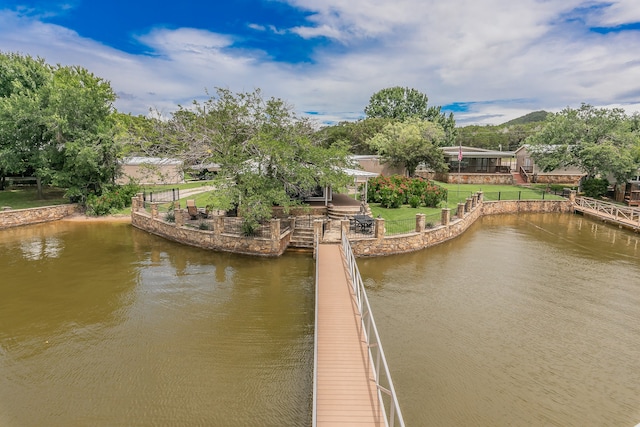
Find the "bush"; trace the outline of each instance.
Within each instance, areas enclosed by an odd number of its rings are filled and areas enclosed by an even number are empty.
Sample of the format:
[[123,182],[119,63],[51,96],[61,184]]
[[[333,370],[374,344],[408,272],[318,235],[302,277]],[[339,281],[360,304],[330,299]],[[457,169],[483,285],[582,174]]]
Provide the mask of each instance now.
[[418,207],[421,203],[428,207],[436,207],[443,201],[447,200],[447,190],[434,183],[419,177],[417,178],[409,178],[398,175],[394,175],[389,177],[380,176],[370,180],[367,195],[369,201],[375,203],[380,203],[382,207],[389,208],[397,208],[404,204],[409,204],[413,207]]
[[417,208],[422,202],[421,198],[420,197],[416,195],[412,195],[409,199],[409,205],[413,208]]
[[101,195],[91,194],[87,197],[86,206],[88,215],[102,216],[111,214],[130,206],[132,197],[140,191],[140,187],[136,182],[131,182],[122,186],[112,186],[106,189]]
[[594,178],[589,178],[584,180],[582,185],[583,191],[585,196],[595,198],[600,198],[607,194],[607,190],[609,183],[606,179]]

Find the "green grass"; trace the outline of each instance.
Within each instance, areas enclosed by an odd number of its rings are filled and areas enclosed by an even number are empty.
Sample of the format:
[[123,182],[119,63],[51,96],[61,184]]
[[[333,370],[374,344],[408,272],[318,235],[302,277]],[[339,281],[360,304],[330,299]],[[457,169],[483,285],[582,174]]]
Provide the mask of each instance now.
[[[448,199],[446,205],[441,206],[452,209],[452,215],[455,213],[458,203],[465,203],[467,198],[479,191],[483,192],[484,201],[505,200],[541,200],[543,197],[543,191],[538,188],[530,188],[508,185],[457,184],[437,182],[437,184],[448,190]],[[370,205],[373,216],[376,217],[380,216],[386,220],[391,221],[407,220],[411,218],[415,218],[415,214],[422,213],[426,215],[426,222],[440,221],[441,207],[435,208],[420,207],[414,208],[404,205],[397,209],[392,209],[382,208],[379,204],[371,203]],[[546,193],[543,200],[561,200],[563,197]]]
[[64,196],[65,190],[56,188],[45,187],[43,190],[44,195],[44,199],[38,199],[36,188],[32,187],[14,187],[0,191],[0,207],[8,206],[14,209],[21,209],[38,207],[64,204],[70,202]]

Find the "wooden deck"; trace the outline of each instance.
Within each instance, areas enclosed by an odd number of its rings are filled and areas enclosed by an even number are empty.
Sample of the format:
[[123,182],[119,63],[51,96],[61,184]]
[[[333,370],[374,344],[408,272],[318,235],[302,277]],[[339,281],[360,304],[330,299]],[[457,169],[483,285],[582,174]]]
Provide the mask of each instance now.
[[318,273],[317,329],[316,422],[318,426],[384,426],[385,422],[369,360],[368,349],[360,327],[360,317],[355,301],[340,244],[319,244],[317,253]]

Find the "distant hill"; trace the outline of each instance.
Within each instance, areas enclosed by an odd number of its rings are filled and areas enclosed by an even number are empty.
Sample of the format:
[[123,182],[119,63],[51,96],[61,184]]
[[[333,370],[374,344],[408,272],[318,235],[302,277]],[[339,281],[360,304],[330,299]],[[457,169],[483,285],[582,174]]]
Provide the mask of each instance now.
[[546,118],[549,113],[543,110],[537,111],[529,113],[523,116],[509,121],[500,126],[507,126],[530,123],[541,122],[545,121]]

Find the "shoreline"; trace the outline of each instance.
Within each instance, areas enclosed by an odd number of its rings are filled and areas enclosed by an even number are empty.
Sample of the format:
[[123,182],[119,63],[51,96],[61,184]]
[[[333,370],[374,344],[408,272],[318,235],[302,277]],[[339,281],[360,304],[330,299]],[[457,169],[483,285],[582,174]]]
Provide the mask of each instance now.
[[76,213],[65,217],[59,220],[61,221],[78,222],[124,222],[131,223],[131,216],[122,214],[118,215],[96,216],[88,216],[84,214],[80,213]]

